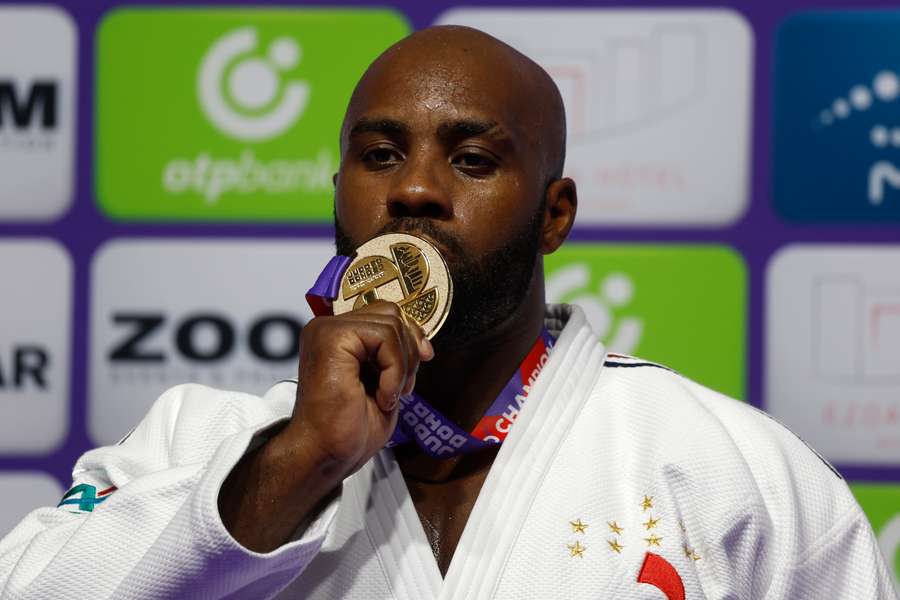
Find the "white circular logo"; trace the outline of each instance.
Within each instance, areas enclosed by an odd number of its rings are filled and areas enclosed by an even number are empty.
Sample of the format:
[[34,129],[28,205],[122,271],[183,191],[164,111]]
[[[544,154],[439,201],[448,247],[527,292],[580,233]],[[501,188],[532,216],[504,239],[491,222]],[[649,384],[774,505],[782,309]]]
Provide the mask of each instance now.
[[596,290],[587,289],[591,278],[591,271],[589,265],[582,263],[573,263],[554,271],[546,280],[546,298],[549,303],[567,302],[579,305],[585,313],[586,318],[596,334],[607,346],[610,351],[629,354],[635,351],[641,340],[644,327],[642,319],[636,316],[621,315],[619,311],[626,310],[634,294],[634,285],[632,280],[627,274],[618,272],[608,273]]
[[307,106],[310,90],[306,81],[292,80],[282,84],[280,72],[294,68],[301,60],[301,48],[293,38],[281,37],[270,43],[266,56],[246,56],[257,48],[258,38],[256,30],[250,26],[230,32],[218,39],[207,52],[201,63],[198,76],[198,94],[201,106],[208,119],[223,133],[244,141],[264,141],[282,133],[294,124]]

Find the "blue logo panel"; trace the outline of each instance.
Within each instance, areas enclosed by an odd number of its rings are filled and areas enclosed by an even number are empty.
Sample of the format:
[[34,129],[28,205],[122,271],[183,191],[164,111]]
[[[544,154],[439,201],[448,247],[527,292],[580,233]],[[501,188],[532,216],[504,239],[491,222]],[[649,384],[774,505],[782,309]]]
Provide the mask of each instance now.
[[776,51],[775,98],[774,198],[776,209],[787,219],[795,221],[900,221],[900,41],[900,11],[871,11],[867,12],[803,12],[786,20],[779,31]]

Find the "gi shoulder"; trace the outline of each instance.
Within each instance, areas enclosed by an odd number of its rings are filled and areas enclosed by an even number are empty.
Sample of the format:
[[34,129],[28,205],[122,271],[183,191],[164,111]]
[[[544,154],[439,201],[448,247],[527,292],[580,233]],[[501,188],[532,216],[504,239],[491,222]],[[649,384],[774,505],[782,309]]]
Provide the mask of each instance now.
[[243,392],[222,390],[199,384],[190,383],[172,387],[156,399],[140,423],[116,444],[91,450],[81,457],[75,467],[74,474],[95,469],[102,463],[108,469],[110,460],[127,466],[128,472],[137,467],[142,473],[208,460],[226,437],[248,428],[256,428],[265,423],[289,416],[293,405],[293,393],[272,394],[277,389],[283,391],[292,384],[278,384],[263,397]]
[[628,356],[609,354],[603,367],[614,388],[623,390],[641,420],[654,414],[655,438],[665,440],[662,459],[692,482],[712,502],[721,501],[723,506],[740,501],[746,506],[756,505],[755,515],[766,519],[773,539],[795,544],[797,550],[826,536],[835,523],[860,509],[838,471],[800,438],[772,417],[757,408],[709,389],[662,365]]

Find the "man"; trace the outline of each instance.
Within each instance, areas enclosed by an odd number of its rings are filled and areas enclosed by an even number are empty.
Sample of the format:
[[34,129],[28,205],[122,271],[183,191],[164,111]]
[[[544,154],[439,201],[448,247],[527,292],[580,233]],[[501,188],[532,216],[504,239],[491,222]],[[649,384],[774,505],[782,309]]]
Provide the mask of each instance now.
[[[80,459],[74,472],[75,488],[99,490],[33,513],[0,544],[0,577],[4,597],[203,598],[669,598],[894,598],[869,525],[838,474],[788,431],[756,410],[713,393],[655,364],[605,353],[577,307],[544,306],[541,255],[557,250],[572,226],[576,205],[575,184],[562,176],[565,125],[560,95],[545,72],[519,53],[481,32],[444,26],[416,33],[379,56],[359,82],[343,123],[335,200],[338,251],[346,255],[379,232],[411,232],[432,241],[448,261],[455,287],[451,316],[432,344],[392,303],[375,302],[351,313],[315,318],[303,329],[297,382],[280,382],[262,398],[185,385],[166,392],[132,434],[117,446],[93,450]],[[472,430],[524,360],[536,376],[508,409],[504,443],[454,458],[431,458],[414,443],[382,451],[397,424],[401,399],[413,390],[464,430]],[[555,338],[550,354],[534,359],[535,339]]]

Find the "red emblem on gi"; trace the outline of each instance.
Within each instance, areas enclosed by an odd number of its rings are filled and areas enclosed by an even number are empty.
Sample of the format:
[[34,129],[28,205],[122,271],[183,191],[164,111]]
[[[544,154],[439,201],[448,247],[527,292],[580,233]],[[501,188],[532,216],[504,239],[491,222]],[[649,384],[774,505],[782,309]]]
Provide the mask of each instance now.
[[683,582],[680,576],[673,566],[664,558],[651,552],[647,552],[637,579],[638,582],[655,586],[665,594],[668,600],[685,600],[685,594]]

